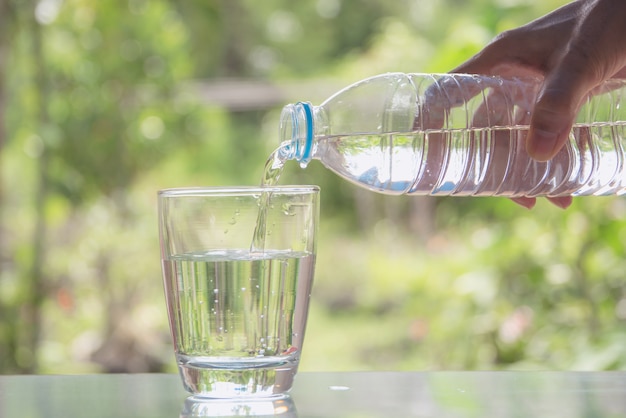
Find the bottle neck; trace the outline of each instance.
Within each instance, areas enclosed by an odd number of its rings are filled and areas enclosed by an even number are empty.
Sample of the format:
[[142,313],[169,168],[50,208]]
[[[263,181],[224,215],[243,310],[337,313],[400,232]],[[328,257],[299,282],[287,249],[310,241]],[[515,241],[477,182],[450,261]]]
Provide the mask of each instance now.
[[283,157],[287,159],[294,159],[299,162],[304,167],[311,161],[312,154],[314,131],[314,109],[311,103],[307,102],[299,102],[295,104],[289,104],[283,108],[280,118],[280,129],[279,133],[281,146],[280,151]]

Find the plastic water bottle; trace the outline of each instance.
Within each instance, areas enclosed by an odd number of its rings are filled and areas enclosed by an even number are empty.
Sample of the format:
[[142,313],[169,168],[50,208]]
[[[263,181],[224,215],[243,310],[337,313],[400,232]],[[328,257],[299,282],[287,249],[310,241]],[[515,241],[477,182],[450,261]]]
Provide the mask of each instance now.
[[592,92],[582,105],[566,145],[554,158],[546,162],[539,162],[529,157],[525,150],[531,111],[540,87],[539,79],[504,78],[463,74],[417,74],[389,73],[366,79],[343,89],[317,107],[305,102],[287,105],[283,110],[280,123],[281,147],[277,150],[283,159],[296,159],[304,168],[311,159],[318,159],[328,168],[349,181],[374,191],[388,194],[506,196],[618,195],[626,192],[626,80],[609,80]]

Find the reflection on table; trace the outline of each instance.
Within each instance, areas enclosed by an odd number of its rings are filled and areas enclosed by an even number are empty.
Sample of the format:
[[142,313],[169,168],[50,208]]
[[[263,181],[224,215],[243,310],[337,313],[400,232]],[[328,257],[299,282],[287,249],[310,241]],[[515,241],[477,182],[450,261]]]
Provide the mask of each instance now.
[[178,376],[163,374],[53,376],[0,376],[0,418],[9,417],[55,418],[90,417],[177,418],[244,416],[298,418],[327,417],[348,418],[431,417],[443,418],[474,417],[551,417],[584,418],[626,417],[626,372],[438,372],[424,373],[369,372],[365,373],[300,373],[289,397],[243,401],[209,401],[190,398],[183,390]]
[[291,396],[280,396],[276,398],[238,401],[236,400],[217,400],[195,399],[192,397],[187,398],[184,403],[180,418],[215,417],[248,417],[248,416],[261,417],[297,418],[298,414],[293,400]]

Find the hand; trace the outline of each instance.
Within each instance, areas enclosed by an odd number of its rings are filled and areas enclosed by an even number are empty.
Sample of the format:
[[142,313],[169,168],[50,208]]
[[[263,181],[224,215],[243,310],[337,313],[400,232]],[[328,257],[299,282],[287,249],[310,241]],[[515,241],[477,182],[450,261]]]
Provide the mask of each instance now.
[[[502,33],[480,52],[452,71],[459,73],[473,73],[506,76],[524,76],[529,75],[542,77],[544,82],[532,112],[526,147],[530,156],[541,161],[549,160],[559,151],[567,140],[582,100],[593,88],[609,78],[626,77],[626,0],[576,0],[524,26]],[[571,203],[572,197],[548,198],[555,205],[566,209]],[[515,202],[529,208],[535,205],[535,198],[515,198]]]

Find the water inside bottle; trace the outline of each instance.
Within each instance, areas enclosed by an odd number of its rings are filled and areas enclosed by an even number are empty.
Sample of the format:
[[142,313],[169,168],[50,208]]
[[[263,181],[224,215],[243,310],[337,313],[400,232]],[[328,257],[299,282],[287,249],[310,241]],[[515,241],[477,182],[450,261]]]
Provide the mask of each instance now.
[[594,195],[622,194],[626,192],[626,159],[624,155],[624,140],[626,136],[626,122],[574,124],[568,141],[554,158],[548,161],[536,161],[526,153],[527,125],[426,130],[408,132],[366,133],[320,137],[317,141],[317,153],[324,165],[345,179],[369,190],[393,195],[470,196],[500,196],[504,197]]

